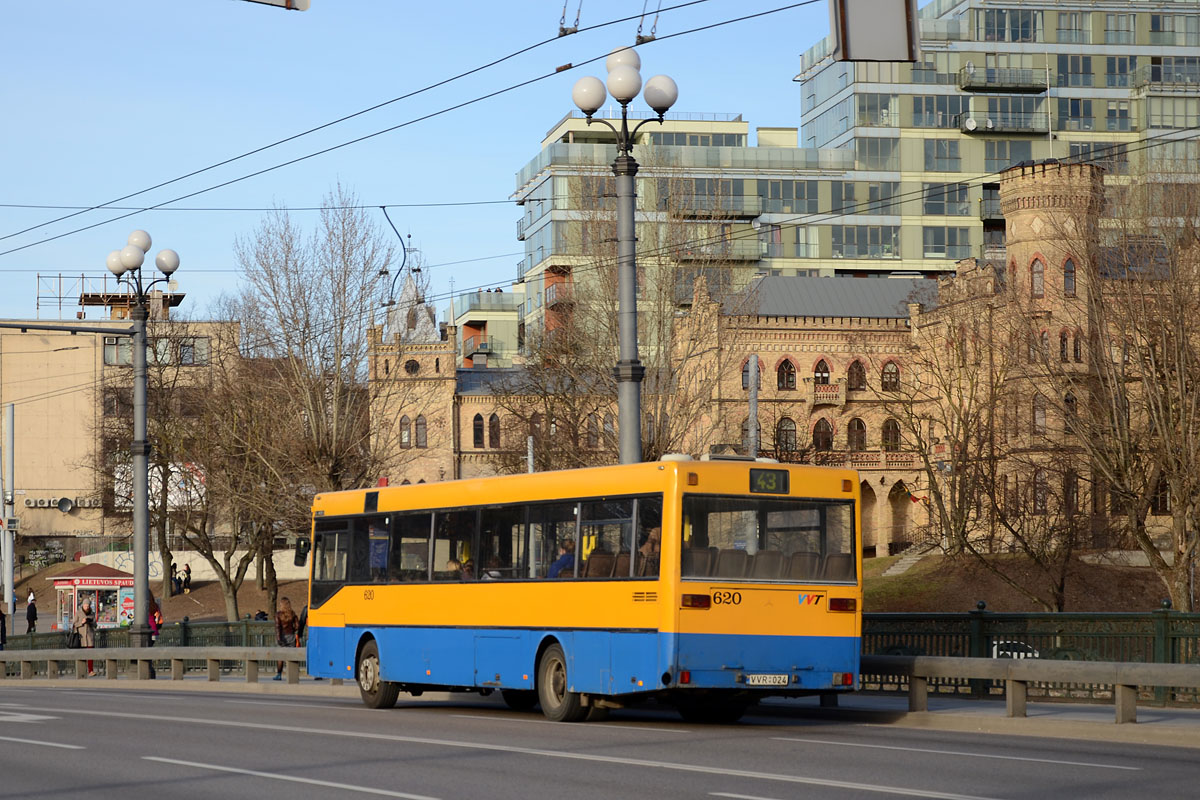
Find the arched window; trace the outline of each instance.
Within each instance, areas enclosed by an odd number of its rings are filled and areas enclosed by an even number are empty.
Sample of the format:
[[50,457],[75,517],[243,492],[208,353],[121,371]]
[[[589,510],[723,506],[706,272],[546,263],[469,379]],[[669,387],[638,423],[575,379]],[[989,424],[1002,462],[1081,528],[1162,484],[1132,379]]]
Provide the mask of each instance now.
[[1076,330],[1073,341],[1073,360],[1077,363],[1082,363],[1082,333]]
[[777,388],[780,390],[794,390],[796,387],[796,368],[790,359],[785,359],[779,366],[777,370]]
[[889,452],[895,452],[900,449],[901,437],[899,423],[893,419],[888,419],[883,423],[881,436],[883,450]]
[[1069,361],[1068,341],[1069,337],[1067,331],[1062,331],[1060,334],[1059,349],[1060,361],[1065,363]]
[[867,388],[866,381],[866,372],[864,367],[861,362],[856,360],[848,367],[847,384],[847,388],[851,390],[862,390]]
[[1075,397],[1072,393],[1067,393],[1063,399],[1064,415],[1064,431],[1068,433],[1073,433],[1077,414],[1077,401]]
[[499,415],[494,413],[490,415],[488,423],[489,435],[489,446],[493,448],[499,448],[501,445],[501,427]]
[[895,362],[889,362],[883,366],[881,373],[881,389],[884,391],[900,391],[900,372],[898,366]]
[[829,384],[830,378],[829,368],[825,360],[821,359],[815,366],[813,375],[814,379],[814,384],[819,385],[825,385]]
[[440,373],[440,358],[435,358],[435,373]]
[[783,451],[788,452],[797,450],[797,430],[796,423],[788,417],[784,417],[779,420],[776,431],[776,447],[778,451]]
[[1031,429],[1033,434],[1039,436],[1045,435],[1046,431],[1046,402],[1044,396],[1038,395],[1034,397],[1032,404],[1032,424]]
[[1033,483],[1033,512],[1036,514],[1047,514],[1048,486],[1048,480],[1045,470],[1039,469],[1035,471]]
[[1064,264],[1063,269],[1063,277],[1064,295],[1072,297],[1076,295],[1076,268],[1073,260],[1068,258]]
[[[748,390],[750,385],[750,359],[747,359],[744,363],[742,369],[742,390]],[[758,379],[756,382],[757,388],[761,388],[761,376],[762,366],[760,361]],[[757,358],[757,356],[753,356],[753,358]]]
[[850,451],[857,452],[866,450],[867,434],[867,429],[865,423],[860,418],[852,418],[848,424],[847,445]]
[[1044,276],[1045,270],[1044,263],[1039,259],[1034,259],[1031,266],[1031,296],[1035,298],[1040,298],[1044,296]]
[[406,415],[401,417],[399,424],[400,446],[406,449],[412,447],[411,436],[411,419]]
[[485,443],[484,417],[480,414],[476,414],[473,419],[473,446],[477,448],[484,448]]
[[1049,349],[1050,343],[1049,332],[1045,330],[1042,330],[1039,336],[1039,345],[1040,349],[1039,354],[1042,359],[1049,360]]
[[826,419],[819,419],[814,426],[812,436],[813,446],[816,451],[828,451],[832,450],[833,438],[833,432],[831,424]]
[[427,424],[424,415],[419,415],[415,421],[415,446],[422,449],[427,448]]
[[586,425],[586,441],[588,449],[598,449],[599,445],[599,423],[596,413],[588,414]]

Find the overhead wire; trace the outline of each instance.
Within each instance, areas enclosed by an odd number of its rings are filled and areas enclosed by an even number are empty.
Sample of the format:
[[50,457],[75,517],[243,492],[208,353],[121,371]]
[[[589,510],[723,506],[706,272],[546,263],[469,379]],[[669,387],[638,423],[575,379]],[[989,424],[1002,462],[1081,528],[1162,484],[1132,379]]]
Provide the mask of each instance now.
[[[510,85],[408,120],[404,122],[264,168],[146,207],[23,245],[0,251],[0,257],[63,238],[184,200],[278,170],[389,133],[516,90],[552,78],[565,70],[561,67],[550,72]],[[698,27],[668,35],[655,40],[660,41],[701,32],[817,3],[822,0],[803,0],[799,2]],[[605,53],[578,63],[566,65],[565,69],[575,69],[608,57]],[[692,0],[693,4],[708,0]]]
[[[312,134],[374,111],[400,101],[405,100],[436,89],[495,66],[556,41],[560,37],[556,36],[519,49],[494,60],[412,91],[256,148],[129,194],[11,233],[0,236],[0,242],[91,211],[97,210],[204,173]],[[585,31],[595,30],[636,19],[636,14],[586,27]],[[667,8],[668,11],[708,2],[710,0],[689,0]]]

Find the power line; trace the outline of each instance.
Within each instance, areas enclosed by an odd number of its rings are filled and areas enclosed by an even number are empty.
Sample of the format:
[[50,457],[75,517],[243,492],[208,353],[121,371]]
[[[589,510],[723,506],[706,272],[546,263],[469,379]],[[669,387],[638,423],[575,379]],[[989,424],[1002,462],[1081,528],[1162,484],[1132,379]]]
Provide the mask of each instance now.
[[512,200],[482,200],[480,201],[453,201],[445,202],[338,205],[295,207],[278,206],[270,207],[179,207],[144,209],[140,206],[129,206],[101,205],[97,206],[0,203],[0,208],[38,209],[59,210],[78,210],[87,211],[103,209],[114,210],[141,210],[201,212],[247,212],[356,210],[380,208],[425,208],[491,205],[511,205],[516,202]]
[[[246,180],[380,136],[516,90],[545,80],[567,71],[607,58],[605,53],[575,64],[567,65],[543,74],[441,109],[371,133],[301,156],[168,200],[95,223],[0,252],[0,256],[7,255],[124,219],[136,214],[156,209]],[[699,27],[661,37],[654,41],[659,42],[781,12],[816,3],[821,0],[804,0],[800,2]],[[700,3],[706,0],[692,0]]]
[[[492,67],[558,40],[559,35],[527,46],[492,61],[402,95],[262,146],[135,192],[125,195],[95,206],[86,207],[69,214],[0,237],[1,241],[95,210],[129,199],[201,174],[309,135],[400,101],[408,99],[446,85]],[[583,28],[582,31],[591,31],[636,19],[639,15],[632,15]],[[708,0],[689,0],[666,9],[668,11],[708,2]]]

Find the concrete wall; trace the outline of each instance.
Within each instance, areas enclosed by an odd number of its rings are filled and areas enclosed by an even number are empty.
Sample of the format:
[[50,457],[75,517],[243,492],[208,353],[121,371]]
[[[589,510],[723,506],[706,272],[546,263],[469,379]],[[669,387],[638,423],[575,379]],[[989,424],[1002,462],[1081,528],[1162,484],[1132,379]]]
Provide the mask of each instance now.
[[[295,567],[294,562],[294,550],[279,550],[272,555],[278,579],[282,581],[307,580],[307,567]],[[191,565],[193,582],[216,580],[216,573],[204,558],[193,552],[174,553],[175,563],[180,572],[185,564]],[[98,563],[133,574],[133,554],[129,552],[106,552],[83,557],[82,563]],[[160,581],[163,573],[163,565],[158,553],[151,553],[149,567],[151,581]],[[256,573],[253,564],[247,572],[247,580],[253,580]],[[234,554],[234,562],[242,556],[241,551]]]

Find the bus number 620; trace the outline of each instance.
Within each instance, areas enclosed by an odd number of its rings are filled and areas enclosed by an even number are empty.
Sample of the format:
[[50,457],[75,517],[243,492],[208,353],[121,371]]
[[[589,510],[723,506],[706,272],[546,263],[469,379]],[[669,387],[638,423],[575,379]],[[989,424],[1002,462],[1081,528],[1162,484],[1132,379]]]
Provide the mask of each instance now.
[[717,605],[726,604],[737,605],[741,603],[742,599],[741,593],[736,591],[717,591],[713,593],[713,603]]

